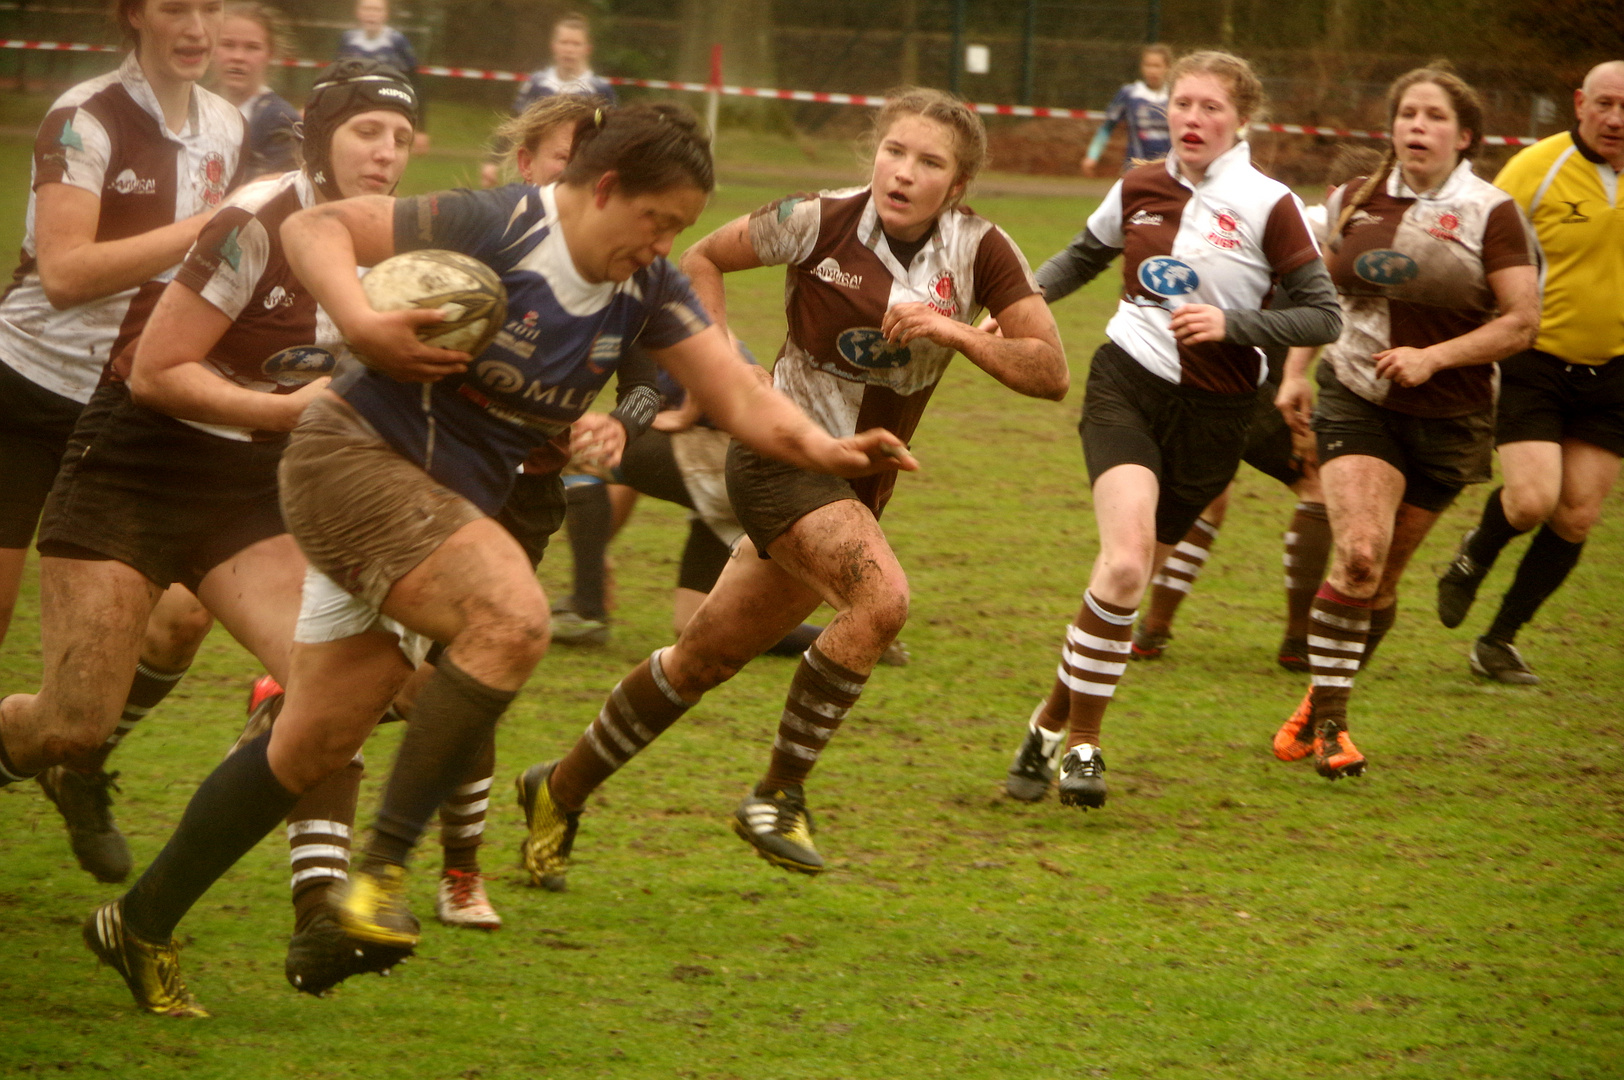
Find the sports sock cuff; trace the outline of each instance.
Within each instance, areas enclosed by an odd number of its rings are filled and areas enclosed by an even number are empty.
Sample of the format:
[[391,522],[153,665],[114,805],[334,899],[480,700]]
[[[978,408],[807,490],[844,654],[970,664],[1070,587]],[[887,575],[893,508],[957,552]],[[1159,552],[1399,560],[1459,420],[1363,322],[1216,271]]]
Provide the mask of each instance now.
[[449,656],[443,656],[436,667],[437,672],[454,690],[474,704],[499,711],[504,710],[516,697],[518,692],[499,690],[484,683],[461,670]]
[[1299,501],[1295,507],[1295,511],[1311,517],[1328,519],[1328,510],[1323,502],[1317,502]]
[[37,774],[25,773],[18,769],[12,761],[6,751],[3,742],[0,742],[0,787],[13,783],[30,779]]
[[1321,585],[1316,597],[1355,608],[1371,608],[1374,602],[1373,598],[1356,598],[1348,597],[1342,594],[1327,581]]
[[1101,601],[1091,591],[1085,591],[1085,603],[1094,614],[1107,623],[1119,626],[1131,625],[1137,614],[1137,609]]
[[853,696],[860,695],[869,677],[853,671],[827,657],[814,641],[803,655],[808,665],[837,691]]
[[143,661],[137,661],[137,673],[147,678],[162,682],[174,683],[180,681],[185,675],[190,667],[184,667],[177,671],[165,671],[149,666]]
[[654,651],[650,656],[650,674],[658,690],[673,706],[683,709],[691,708],[697,701],[688,701],[676,692],[666,677],[663,666],[663,654],[667,649],[663,647]]

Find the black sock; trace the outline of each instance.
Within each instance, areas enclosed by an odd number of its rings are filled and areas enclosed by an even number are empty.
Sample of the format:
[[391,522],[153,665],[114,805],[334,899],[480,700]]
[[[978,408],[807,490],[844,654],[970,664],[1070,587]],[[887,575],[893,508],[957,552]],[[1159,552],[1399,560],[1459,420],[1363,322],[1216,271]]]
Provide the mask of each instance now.
[[496,724],[516,693],[494,689],[465,674],[447,656],[442,658],[435,672],[420,692],[401,743],[374,826],[374,834],[367,853],[367,863],[386,862],[403,866],[431,817],[459,784],[495,729]]
[[123,917],[128,928],[147,941],[168,942],[180,920],[213,883],[281,822],[299,798],[281,785],[268,765],[267,752],[270,736],[267,732],[230,755],[199,786],[169,842],[123,898]]
[[794,658],[801,656],[817,637],[822,633],[823,627],[808,623],[802,623],[778,642],[766,650],[769,655]]
[[1488,497],[1479,523],[1466,547],[1466,554],[1484,571],[1492,566],[1501,550],[1513,539],[1527,530],[1516,530],[1505,517],[1502,499],[1503,488],[1497,488]]
[[612,534],[612,509],[606,484],[597,482],[573,486],[568,490],[566,520],[574,567],[574,583],[571,608],[585,619],[602,620],[606,618],[606,581],[604,559]]
[[1485,637],[1505,643],[1513,642],[1519,629],[1532,618],[1542,604],[1562,583],[1579,560],[1584,544],[1565,541],[1547,525],[1541,528],[1522,557],[1512,584],[1504,596],[1499,610]]

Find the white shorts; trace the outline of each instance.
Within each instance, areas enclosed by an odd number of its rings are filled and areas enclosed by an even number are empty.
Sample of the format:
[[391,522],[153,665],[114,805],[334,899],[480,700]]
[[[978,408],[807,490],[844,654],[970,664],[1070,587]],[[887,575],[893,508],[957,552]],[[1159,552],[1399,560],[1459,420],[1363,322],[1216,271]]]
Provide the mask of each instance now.
[[303,583],[301,608],[294,636],[296,643],[317,644],[341,640],[373,629],[395,635],[401,651],[413,668],[420,666],[433,643],[427,636],[409,630],[397,621],[382,614],[376,607],[348,592],[314,566],[309,566]]

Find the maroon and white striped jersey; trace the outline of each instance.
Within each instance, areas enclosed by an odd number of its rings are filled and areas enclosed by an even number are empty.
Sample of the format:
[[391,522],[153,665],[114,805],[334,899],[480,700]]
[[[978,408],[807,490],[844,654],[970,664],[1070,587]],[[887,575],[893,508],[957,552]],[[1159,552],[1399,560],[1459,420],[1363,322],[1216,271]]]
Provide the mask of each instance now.
[[[1407,188],[1398,169],[1352,215],[1342,233],[1327,240],[1327,258],[1344,316],[1344,331],[1324,353],[1342,384],[1368,400],[1403,413],[1425,417],[1449,417],[1490,410],[1495,399],[1494,364],[1482,364],[1441,370],[1417,387],[1402,387],[1376,375],[1374,354],[1397,346],[1424,348],[1468,333],[1496,317],[1496,300],[1487,275],[1512,266],[1539,266],[1542,257],[1534,231],[1511,196],[1474,174],[1470,161],[1463,161],[1436,191],[1421,195]],[[1347,202],[1367,181],[1359,177],[1332,194],[1327,205],[1327,220],[1334,226]]]
[[42,184],[63,183],[89,191],[100,199],[96,242],[129,238],[218,206],[238,180],[246,132],[242,116],[227,100],[194,85],[186,125],[179,134],[168,131],[156,98],[133,53],[114,71],[71,88],[54,103],[39,130],[35,144],[25,238],[13,282],[0,302],[0,360],[45,389],[80,402],[88,401],[108,360],[133,340],[175,269],[170,268],[145,284],[65,310],[55,309],[46,297],[38,275],[34,194]]
[[765,265],[786,264],[787,337],[774,368],[774,384],[835,438],[880,425],[907,441],[955,350],[921,338],[903,347],[889,343],[879,330],[886,311],[895,305],[917,301],[956,321],[973,324],[983,309],[996,316],[1013,303],[1040,291],[1025,259],[1016,244],[997,226],[962,207],[942,212],[933,231],[906,267],[897,260],[881,226],[869,187],[785,197],[753,213],[748,233],[755,252]]
[[[314,187],[301,170],[251,183],[232,196],[207,224],[175,276],[176,285],[191,289],[234,321],[203,362],[210,370],[242,387],[266,393],[290,393],[314,379],[355,363],[334,323],[294,275],[286,259],[280,237],[280,226],[288,216],[317,202]],[[283,438],[285,433],[255,432],[245,428],[184,421],[203,431],[236,440]]]
[[1320,257],[1298,199],[1288,188],[1251,167],[1248,144],[1243,141],[1211,162],[1201,183],[1193,185],[1179,174],[1174,159],[1142,165],[1127,172],[1088,220],[1087,230],[1104,245],[1123,251],[1124,292],[1106,335],[1148,370],[1169,382],[1225,394],[1254,392],[1267,373],[1260,349],[1230,342],[1178,345],[1169,327],[1174,309],[1186,303],[1205,304],[1228,310],[1261,309],[1278,279]]

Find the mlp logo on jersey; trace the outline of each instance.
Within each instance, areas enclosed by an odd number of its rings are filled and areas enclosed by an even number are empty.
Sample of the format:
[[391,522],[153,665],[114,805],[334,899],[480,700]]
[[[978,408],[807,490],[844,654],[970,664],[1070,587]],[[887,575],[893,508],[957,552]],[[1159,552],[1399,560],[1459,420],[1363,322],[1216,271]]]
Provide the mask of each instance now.
[[837,339],[837,347],[841,357],[853,366],[867,370],[882,370],[905,366],[911,358],[909,347],[896,345],[888,341],[878,328],[857,327],[844,330]]
[[1419,273],[1419,266],[1413,259],[1403,253],[1388,249],[1377,249],[1362,253],[1355,261],[1354,272],[1362,280],[1378,286],[1390,287],[1400,285],[1415,279]]
[[293,387],[304,385],[321,376],[333,374],[337,363],[335,356],[328,350],[313,346],[295,346],[277,352],[263,362],[262,370],[269,379],[280,386]]
[[1204,238],[1208,243],[1223,250],[1233,250],[1239,248],[1242,242],[1239,224],[1239,215],[1231,209],[1219,209],[1214,212],[1212,228],[1206,234]]
[[1173,301],[1188,296],[1199,287],[1200,279],[1194,268],[1179,260],[1168,256],[1159,256],[1142,261],[1138,273],[1139,282],[1146,290],[1162,299],[1162,306],[1170,309],[1176,305]]

